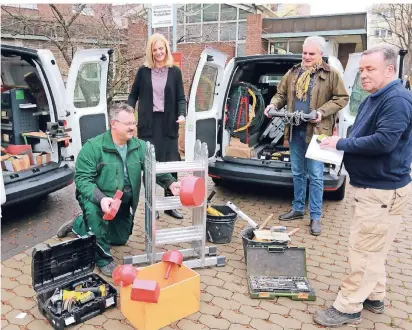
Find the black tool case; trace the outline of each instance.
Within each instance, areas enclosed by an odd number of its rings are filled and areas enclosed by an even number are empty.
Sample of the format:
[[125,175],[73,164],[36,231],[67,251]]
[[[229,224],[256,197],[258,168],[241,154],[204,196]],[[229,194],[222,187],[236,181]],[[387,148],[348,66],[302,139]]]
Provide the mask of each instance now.
[[[56,245],[52,246],[45,244],[40,244],[35,247],[32,254],[32,274],[33,288],[37,294],[37,301],[39,310],[49,321],[53,328],[60,330],[70,325],[79,324],[104,312],[107,308],[117,306],[117,289],[93,272],[95,265],[96,238],[93,234],[82,237],[60,243]],[[107,291],[106,296],[100,296],[96,295],[94,299],[79,306],[74,306],[71,312],[65,311],[61,313],[53,312],[54,308],[49,306],[49,298],[53,296],[57,289],[63,289],[73,291],[75,285],[87,279],[106,285]]]
[[[314,301],[316,298],[315,292],[309,281],[306,277],[307,276],[306,265],[306,253],[304,247],[275,246],[276,245],[266,246],[257,246],[247,245],[247,274],[249,293],[252,298],[260,298],[273,299],[276,297],[288,297],[294,300]],[[263,282],[268,284],[262,285]]]

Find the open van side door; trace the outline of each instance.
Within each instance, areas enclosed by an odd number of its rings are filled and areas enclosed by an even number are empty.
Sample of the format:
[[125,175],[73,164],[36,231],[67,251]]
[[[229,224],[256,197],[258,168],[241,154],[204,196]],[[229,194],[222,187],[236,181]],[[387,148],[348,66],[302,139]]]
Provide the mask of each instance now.
[[66,85],[65,104],[67,127],[72,129],[70,133],[72,141],[67,148],[67,156],[71,157],[75,160],[83,145],[87,140],[100,134],[105,132],[108,128],[107,97],[107,90],[109,63],[110,57],[112,50],[107,49],[89,49],[76,52],[71,65]]
[[224,96],[226,86],[222,86],[222,82],[227,55],[212,49],[205,49],[201,55],[192,82],[189,99],[188,112],[186,119],[185,140],[185,160],[193,160],[194,156],[194,148],[196,140],[207,143],[208,147],[209,159],[213,159],[216,154],[218,121],[222,103],[221,100]]

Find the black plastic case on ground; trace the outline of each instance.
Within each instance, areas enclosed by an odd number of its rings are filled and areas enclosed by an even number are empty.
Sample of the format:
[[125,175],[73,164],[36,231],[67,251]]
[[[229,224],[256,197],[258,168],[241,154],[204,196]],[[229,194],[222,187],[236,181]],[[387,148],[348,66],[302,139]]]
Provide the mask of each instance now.
[[[32,274],[33,288],[37,294],[38,307],[40,311],[50,322],[53,328],[60,330],[70,325],[79,324],[104,312],[107,308],[117,306],[117,290],[113,286],[98,275],[92,272],[95,266],[96,237],[93,234],[68,241],[52,246],[44,244],[40,244],[35,247],[32,254]],[[71,312],[65,312],[60,316],[55,314],[46,304],[47,300],[54,294],[57,288],[72,290],[72,284],[82,280],[90,278],[108,286],[108,293],[103,297],[96,297],[91,301],[78,307],[74,307]]]
[[[274,246],[257,246],[247,245],[247,274],[249,291],[251,298],[264,298],[271,299],[282,296],[291,298],[293,300],[301,300],[312,301],[316,300],[315,292],[307,279],[306,262],[306,252],[304,247]],[[251,283],[251,278],[265,276],[272,277],[276,279],[293,278],[299,277],[304,278],[304,282],[308,290],[303,291],[297,290],[259,291],[253,291]]]

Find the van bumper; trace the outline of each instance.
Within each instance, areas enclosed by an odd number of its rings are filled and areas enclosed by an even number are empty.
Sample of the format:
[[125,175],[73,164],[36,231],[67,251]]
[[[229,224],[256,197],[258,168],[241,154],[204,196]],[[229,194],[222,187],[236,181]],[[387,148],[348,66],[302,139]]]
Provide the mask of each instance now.
[[[232,163],[225,161],[217,161],[213,162],[209,162],[208,175],[214,179],[220,179],[229,181],[259,184],[273,186],[293,187],[293,176],[290,169],[286,170],[285,169],[281,170],[274,168]],[[345,180],[345,175],[336,175],[325,173],[324,176],[324,191],[335,191],[339,189]]]
[[67,164],[54,170],[41,175],[35,176],[31,179],[23,180],[13,183],[9,183],[5,185],[6,199],[4,206],[7,206],[19,203],[54,192],[67,186],[73,182],[74,172]]

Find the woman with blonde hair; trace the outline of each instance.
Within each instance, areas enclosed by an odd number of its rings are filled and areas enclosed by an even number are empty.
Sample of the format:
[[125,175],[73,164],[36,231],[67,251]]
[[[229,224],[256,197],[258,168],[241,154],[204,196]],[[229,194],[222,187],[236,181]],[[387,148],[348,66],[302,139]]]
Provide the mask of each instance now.
[[[144,64],[138,69],[128,100],[130,106],[135,107],[138,100],[138,137],[153,144],[155,148],[156,158],[157,162],[179,161],[181,160],[178,148],[178,136],[179,124],[185,123],[186,109],[186,102],[181,71],[178,67],[173,65],[174,61],[170,49],[169,43],[163,35],[156,33],[149,38],[146,49],[146,56]],[[183,215],[178,210],[169,210],[164,212],[178,219],[182,219]],[[165,190],[165,196],[171,196],[172,194],[169,190]],[[173,176],[177,177],[177,173],[173,173]]]

